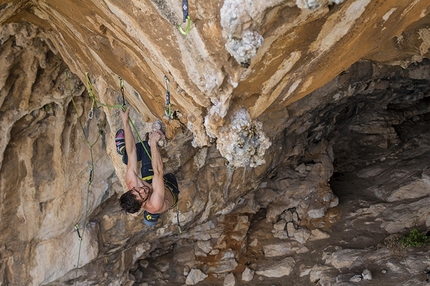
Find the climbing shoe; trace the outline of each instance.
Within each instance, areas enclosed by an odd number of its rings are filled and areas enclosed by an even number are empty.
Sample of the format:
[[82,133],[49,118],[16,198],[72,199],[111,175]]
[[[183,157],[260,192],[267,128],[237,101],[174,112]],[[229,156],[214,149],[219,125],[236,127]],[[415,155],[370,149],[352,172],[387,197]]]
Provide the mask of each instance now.
[[144,211],[144,223],[148,226],[150,227],[155,225],[158,220],[161,216],[160,214],[152,214],[146,211]]
[[124,154],[125,144],[124,131],[125,130],[121,129],[117,131],[115,138],[116,150],[119,155],[123,155]]

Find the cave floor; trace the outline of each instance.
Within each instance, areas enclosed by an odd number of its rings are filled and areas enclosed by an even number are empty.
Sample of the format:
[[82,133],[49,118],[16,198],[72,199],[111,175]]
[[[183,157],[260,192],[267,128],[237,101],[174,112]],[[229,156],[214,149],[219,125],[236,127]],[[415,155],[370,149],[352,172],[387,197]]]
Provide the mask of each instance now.
[[[339,249],[353,249],[366,250],[370,253],[374,252],[383,247],[387,247],[387,239],[391,235],[381,227],[381,221],[376,220],[374,216],[356,215],[372,205],[386,203],[374,195],[369,188],[373,183],[367,179],[359,178],[354,172],[339,174],[335,174],[330,183],[334,192],[339,198],[339,205],[331,210],[334,220],[315,222],[315,226],[330,234],[330,238],[316,241],[307,241],[305,246],[309,249],[307,253],[293,255],[296,262],[294,272],[287,277],[277,278],[268,278],[255,275],[253,281],[245,282],[240,280],[240,274],[243,270],[235,272],[237,279],[236,285],[304,286],[317,284],[310,281],[308,274],[300,278],[301,269],[311,268],[317,264],[324,265],[323,253],[331,253]],[[401,271],[399,273],[382,267],[375,262],[355,267],[342,269],[340,273],[332,273],[333,277],[342,277],[337,285],[373,285],[377,286],[394,285],[429,285],[425,280],[427,275],[423,273],[415,278],[418,284],[409,284],[411,276]],[[391,245],[392,257],[387,259],[393,264],[401,264],[402,259],[415,251],[424,252],[430,252],[430,246],[412,248],[407,250],[395,245]],[[265,223],[263,214],[260,218],[254,217],[250,229],[251,233],[254,227],[264,231],[271,232],[271,225],[265,230],[260,229],[270,224]],[[351,277],[362,273],[366,269],[370,270],[373,276],[372,280],[363,280],[359,282],[352,282],[348,281]],[[256,257],[255,253],[247,253],[243,255],[250,261],[257,263],[264,261],[264,256]],[[218,285],[224,285],[218,280],[209,278],[197,284],[205,286]],[[316,285],[333,285],[321,283]],[[393,206],[399,203],[392,203]]]

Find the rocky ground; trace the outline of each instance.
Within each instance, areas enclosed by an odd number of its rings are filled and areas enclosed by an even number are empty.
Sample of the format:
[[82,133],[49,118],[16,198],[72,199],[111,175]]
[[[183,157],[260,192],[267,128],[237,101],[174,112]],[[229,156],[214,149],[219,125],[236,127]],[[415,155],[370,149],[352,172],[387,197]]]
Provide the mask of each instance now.
[[[312,222],[307,228],[314,230],[312,235],[301,247],[295,239],[278,240],[273,237],[273,224],[267,223],[265,211],[261,211],[253,216],[248,231],[248,240],[258,236],[259,244],[266,245],[278,241],[281,253],[286,246],[286,242],[292,243],[291,253],[274,258],[265,253],[259,253],[251,246],[243,251],[238,267],[228,273],[211,275],[202,281],[195,284],[187,280],[187,285],[271,285],[275,286],[296,285],[429,285],[426,281],[426,273],[430,268],[430,246],[404,248],[396,239],[406,231],[393,235],[386,231],[383,226],[389,219],[385,217],[378,217],[382,208],[389,210],[401,207],[407,213],[406,205],[411,203],[424,204],[428,202],[428,197],[393,203],[387,203],[376,197],[371,191],[372,182],[353,173],[335,174],[330,183],[332,188],[339,199],[339,205],[329,210],[325,219]],[[170,271],[162,262],[176,260],[172,254],[168,254],[163,258],[157,257],[157,262],[149,260],[141,261],[138,268],[134,270],[142,280],[133,285],[184,285],[184,283],[167,280],[164,274]],[[279,264],[274,272],[291,271],[289,275],[278,278],[268,277],[264,273],[256,274],[252,269],[259,271],[268,260],[278,260]],[[176,246],[187,248],[194,251],[193,240]],[[288,264],[288,258],[294,259],[291,270],[282,269],[282,264]],[[211,262],[210,256],[205,259],[198,259],[202,264]],[[252,276],[244,269],[251,269]],[[318,235],[315,230],[322,231]],[[266,233],[265,238],[261,233]]]

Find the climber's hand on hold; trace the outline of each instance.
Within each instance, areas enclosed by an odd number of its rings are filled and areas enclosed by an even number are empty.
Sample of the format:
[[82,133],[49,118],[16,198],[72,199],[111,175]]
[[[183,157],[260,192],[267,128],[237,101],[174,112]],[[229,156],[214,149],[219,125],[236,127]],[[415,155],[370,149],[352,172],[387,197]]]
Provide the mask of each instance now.
[[128,123],[129,113],[130,112],[130,108],[127,108],[125,112],[124,112],[122,108],[120,111],[121,118],[124,124],[127,123]]
[[154,143],[156,145],[159,140],[164,136],[163,132],[160,130],[156,130],[149,133],[149,145],[152,146],[153,146]]

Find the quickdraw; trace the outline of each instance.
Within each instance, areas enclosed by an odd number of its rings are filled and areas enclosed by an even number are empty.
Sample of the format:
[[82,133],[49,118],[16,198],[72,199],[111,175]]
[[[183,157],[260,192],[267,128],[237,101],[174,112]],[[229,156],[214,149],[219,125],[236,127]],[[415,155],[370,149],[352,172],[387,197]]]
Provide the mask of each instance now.
[[189,15],[188,14],[188,0],[182,0],[183,21],[183,23],[187,22],[187,27],[185,31],[183,30],[181,25],[179,23],[178,27],[179,31],[184,35],[187,35],[189,32],[191,28],[191,19]]
[[170,99],[169,78],[168,80],[167,76],[164,76],[165,83],[166,95],[166,101],[164,111],[164,115],[169,119],[167,120],[171,120],[172,116],[171,106]]
[[123,108],[126,104],[125,103],[124,88],[124,82],[122,78],[120,77],[119,76],[120,84],[120,88],[122,96],[123,104]]
[[78,224],[74,224],[76,225],[74,226],[76,231],[77,231],[78,236],[80,241],[82,241],[82,237],[80,233]]
[[88,118],[91,119],[93,118],[94,112],[95,102],[95,98],[94,94],[93,89],[89,75],[89,74],[87,71],[85,74],[86,76],[88,92],[89,92],[89,96],[91,97],[92,101],[92,105],[90,110],[88,114]]
[[[125,112],[127,108],[126,107],[124,92],[124,80],[120,77],[118,77],[120,82],[119,84],[122,96],[122,101],[123,99],[122,105],[108,105],[98,102],[100,105],[105,106],[109,108],[120,108]],[[151,158],[150,153],[147,149],[143,143],[143,141],[138,132],[131,118],[129,118],[130,123],[132,126],[137,135],[139,140],[146,152],[149,157],[150,158]]]

